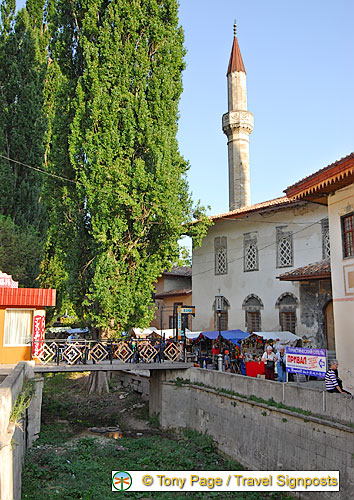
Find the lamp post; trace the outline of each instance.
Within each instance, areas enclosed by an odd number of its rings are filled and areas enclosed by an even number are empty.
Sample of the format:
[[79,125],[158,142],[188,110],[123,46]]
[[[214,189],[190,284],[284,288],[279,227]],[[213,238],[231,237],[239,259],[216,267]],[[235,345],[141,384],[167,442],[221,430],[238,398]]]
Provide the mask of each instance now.
[[223,311],[224,313],[225,309],[225,302],[224,298],[221,294],[219,288],[219,293],[215,297],[215,311],[217,315],[218,319],[218,326],[219,332],[218,341],[219,345],[218,366],[218,370],[222,372],[222,358],[221,349],[222,345],[221,338],[221,316]]

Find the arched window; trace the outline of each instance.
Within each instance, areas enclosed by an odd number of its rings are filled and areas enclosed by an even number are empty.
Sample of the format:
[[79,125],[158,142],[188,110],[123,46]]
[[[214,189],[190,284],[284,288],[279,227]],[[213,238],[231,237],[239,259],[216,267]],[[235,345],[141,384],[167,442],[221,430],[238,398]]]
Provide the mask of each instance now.
[[[230,304],[228,300],[224,297],[223,298],[224,303],[223,306],[223,310],[224,309],[220,314],[220,331],[224,331],[228,330],[228,309],[230,309]],[[215,330],[219,330],[219,316],[215,310],[215,299],[212,307],[214,312],[214,328]]]
[[261,331],[261,309],[264,309],[263,303],[259,297],[254,294],[250,294],[252,295],[247,296],[244,301],[242,307],[245,311],[245,325],[248,332],[252,332]]
[[298,300],[294,294],[290,293],[284,293],[277,299],[275,307],[279,309],[279,319],[280,327],[281,331],[289,331],[295,334],[296,328],[296,309],[298,306]]

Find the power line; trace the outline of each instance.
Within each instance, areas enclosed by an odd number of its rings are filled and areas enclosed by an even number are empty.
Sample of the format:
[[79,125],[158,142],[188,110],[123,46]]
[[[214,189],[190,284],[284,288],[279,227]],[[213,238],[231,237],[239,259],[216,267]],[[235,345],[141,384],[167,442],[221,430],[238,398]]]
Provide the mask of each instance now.
[[[198,273],[192,274],[192,278],[212,271],[216,268],[215,267],[214,265],[213,267],[204,271],[202,271]],[[298,231],[291,233],[294,235],[309,228],[318,223],[318,221],[313,223],[312,223],[305,227],[300,229]],[[258,250],[258,253],[276,244],[276,241],[271,242],[271,243],[266,245]],[[228,263],[232,263],[244,259],[244,258],[243,254],[242,256],[228,261]]]
[[21,162],[0,154],[0,157],[4,159],[20,165],[30,169],[34,170],[43,174],[57,178],[64,181],[70,182],[76,185],[84,185],[78,181],[73,180],[44,170],[40,169],[41,168],[31,166],[22,162]]

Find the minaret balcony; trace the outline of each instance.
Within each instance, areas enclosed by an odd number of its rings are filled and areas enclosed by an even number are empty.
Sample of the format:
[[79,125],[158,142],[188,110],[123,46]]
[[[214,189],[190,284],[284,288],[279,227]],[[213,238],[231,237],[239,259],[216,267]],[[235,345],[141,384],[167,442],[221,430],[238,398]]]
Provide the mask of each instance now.
[[248,111],[229,111],[223,115],[222,120],[222,126],[223,130],[226,135],[232,134],[235,129],[243,129],[251,133],[253,129],[254,125],[254,121],[253,114]]

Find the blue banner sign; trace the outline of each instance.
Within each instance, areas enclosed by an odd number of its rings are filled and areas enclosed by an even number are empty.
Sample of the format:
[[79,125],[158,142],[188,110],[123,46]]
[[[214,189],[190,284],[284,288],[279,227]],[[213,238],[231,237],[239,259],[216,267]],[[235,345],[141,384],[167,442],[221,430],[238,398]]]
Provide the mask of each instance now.
[[326,349],[316,349],[296,348],[286,347],[286,372],[295,373],[324,378],[327,370],[326,359]]

